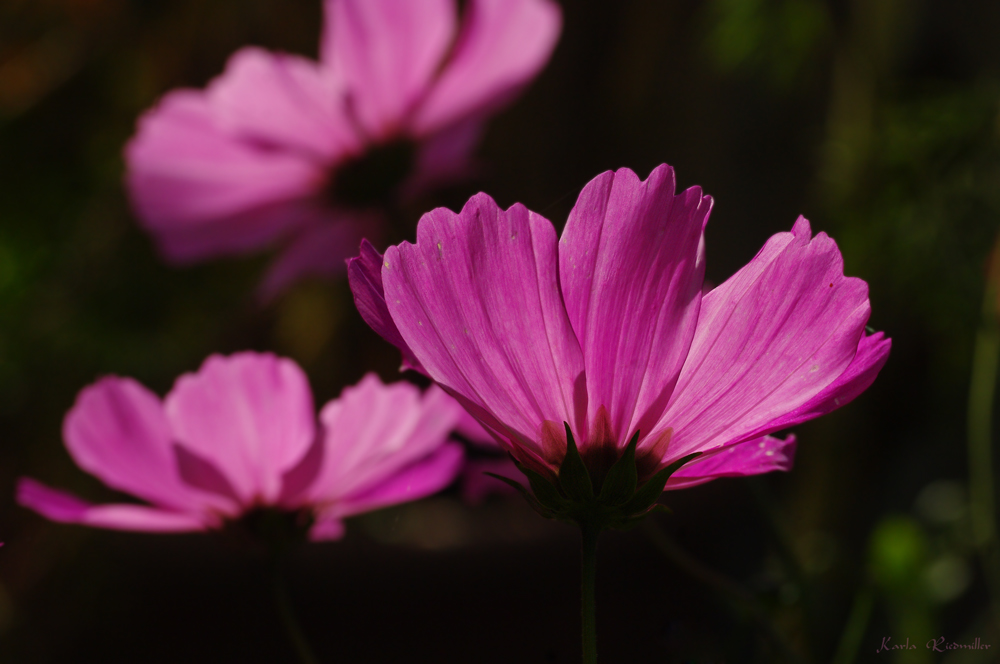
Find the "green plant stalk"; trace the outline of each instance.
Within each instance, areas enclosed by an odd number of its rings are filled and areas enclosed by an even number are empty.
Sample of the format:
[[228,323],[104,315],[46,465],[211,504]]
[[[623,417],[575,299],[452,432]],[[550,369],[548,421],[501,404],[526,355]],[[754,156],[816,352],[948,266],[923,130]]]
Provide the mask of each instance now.
[[846,624],[831,664],[854,664],[865,632],[868,626],[874,606],[875,597],[871,588],[866,586],[859,590],[855,598]]
[[591,525],[581,523],[582,545],[581,586],[581,607],[583,664],[596,664],[597,660],[596,631],[596,604],[595,597],[596,575],[596,554],[599,529]]
[[988,279],[984,299],[981,324],[976,336],[972,362],[967,423],[970,503],[970,512],[973,535],[990,591],[994,615],[994,629],[1000,628],[1000,567],[996,537],[992,445],[992,420],[998,364],[1000,357],[1000,330],[997,319],[997,284],[999,276],[996,255]]
[[272,582],[275,604],[285,631],[302,664],[318,664],[318,660],[311,649],[295,616],[282,572],[281,557],[276,555],[273,562],[273,577]]
[[672,564],[682,571],[708,587],[731,604],[733,608],[747,616],[760,627],[783,661],[793,664],[802,664],[803,660],[780,632],[775,628],[766,611],[747,590],[737,583],[699,561],[672,541],[651,517],[643,522],[642,527],[652,543]]

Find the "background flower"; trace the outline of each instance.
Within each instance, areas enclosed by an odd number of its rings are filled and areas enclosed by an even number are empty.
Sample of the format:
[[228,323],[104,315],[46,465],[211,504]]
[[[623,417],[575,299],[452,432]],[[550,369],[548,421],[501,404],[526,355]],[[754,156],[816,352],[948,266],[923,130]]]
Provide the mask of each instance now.
[[446,440],[463,415],[456,402],[435,387],[423,394],[409,383],[384,384],[371,373],[321,409],[317,428],[308,381],[296,363],[267,354],[242,353],[226,357],[210,356],[197,373],[181,376],[163,401],[131,378],[106,377],[82,391],[63,424],[66,447],[79,466],[115,489],[148,501],[152,506],[132,504],[93,505],[27,478],[19,481],[18,501],[53,520],[108,528],[154,532],[194,531],[217,528],[258,508],[309,512],[311,539],[333,539],[343,535],[343,517],[423,497],[446,487],[458,473],[463,458],[460,445]]
[[400,196],[468,177],[473,170],[471,154],[487,118],[525,86],[547,61],[560,30],[560,11],[550,0],[471,0],[460,18],[455,0],[327,0],[319,61],[249,46],[232,55],[224,72],[203,90],[173,90],[140,119],[137,132],[126,148],[127,184],[136,214],[171,262],[190,262],[219,255],[255,251],[279,242],[284,247],[261,285],[265,297],[273,295],[300,276],[336,274],[364,236],[380,242],[392,203]]
[[[626,165],[643,175],[665,160],[677,169],[679,191],[697,182],[714,195],[706,278],[720,285],[801,212],[838,241],[848,274],[865,278],[875,305],[869,324],[893,337],[892,357],[862,400],[796,428],[795,472],[718,480],[668,495],[675,514],[661,521],[677,546],[746,590],[773,622],[773,631],[658,553],[642,531],[609,534],[601,552],[602,614],[602,655],[612,661],[701,660],[762,663],[777,659],[768,633],[785,634],[802,660],[827,662],[838,648],[861,590],[870,587],[871,550],[898,554],[909,542],[890,526],[902,513],[925,533],[926,566],[914,564],[899,598],[876,588],[868,628],[857,633],[858,658],[897,630],[898,608],[921,613],[934,633],[957,637],[992,619],[981,570],[969,549],[966,423],[973,344],[983,308],[984,267],[1000,226],[997,3],[990,0],[909,3],[796,0],[674,2],[631,0],[617,3],[563,2],[564,28],[553,57],[518,102],[491,120],[475,154],[486,165],[475,182],[505,209],[518,200],[562,227],[583,185],[600,172]],[[133,377],[160,396],[211,353],[268,347],[303,366],[319,406],[373,369],[387,382],[396,378],[400,354],[357,317],[346,280],[299,282],[275,306],[248,316],[246,298],[260,281],[267,256],[206,261],[178,271],[159,258],[122,192],[122,145],[135,131],[135,119],[169,89],[204,87],[224,70],[227,58],[248,44],[318,60],[319,0],[50,0],[0,3],[0,491],[8,500],[0,502],[0,659],[14,663],[282,661],[288,649],[272,618],[266,566],[252,550],[226,550],[199,534],[151,537],[50,523],[13,501],[16,478],[29,475],[99,502],[122,502],[66,455],[60,424],[81,388],[106,373]],[[358,538],[300,549],[293,561],[290,590],[320,655],[338,661],[403,661],[417,651],[436,662],[468,662],[470,653],[488,649],[497,661],[574,657],[578,574],[574,533],[533,513],[519,500],[489,499],[473,510],[449,494],[357,517]],[[953,600],[911,600],[956,555],[972,574],[966,590]],[[410,218],[441,204],[458,211],[474,190],[440,190]]]

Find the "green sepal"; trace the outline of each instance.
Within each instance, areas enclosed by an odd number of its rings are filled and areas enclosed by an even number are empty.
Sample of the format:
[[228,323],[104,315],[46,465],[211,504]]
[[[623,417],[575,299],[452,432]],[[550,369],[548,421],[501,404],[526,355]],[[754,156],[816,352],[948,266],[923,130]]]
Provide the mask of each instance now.
[[558,473],[560,487],[569,499],[574,502],[585,502],[593,500],[594,496],[593,486],[588,470],[581,457],[570,428],[569,424],[564,422],[567,440],[567,451]]
[[602,485],[598,502],[605,506],[616,507],[623,505],[635,494],[638,480],[635,459],[636,448],[639,437],[639,431],[636,431],[622,455],[612,466],[609,470]]
[[636,526],[644,519],[651,514],[656,513],[672,513],[672,510],[665,505],[656,503],[648,509],[636,515],[626,516],[620,518],[609,523],[608,527],[618,530],[625,531],[630,530]]
[[484,472],[485,475],[492,477],[505,483],[518,491],[521,495],[537,513],[546,518],[552,519],[557,518],[556,512],[542,505],[534,495],[530,492],[520,483],[515,480],[490,472]]
[[566,510],[571,504],[559,491],[555,485],[539,473],[515,461],[518,468],[527,478],[536,499],[545,507],[557,513]]
[[700,452],[695,452],[680,459],[658,472],[644,484],[622,507],[622,513],[633,515],[648,510],[656,501],[662,493],[666,483],[671,475],[684,465],[701,454]]
[[635,460],[639,431],[633,435],[622,455],[608,470],[599,494],[595,495],[594,487],[568,424],[566,423],[567,451],[556,478],[549,478],[513,459],[515,464],[528,480],[531,491],[516,481],[491,473],[486,474],[504,482],[518,491],[535,511],[544,517],[602,530],[610,528],[626,530],[635,526],[651,512],[670,512],[669,508],[656,503],[671,475],[701,453],[694,453],[679,459],[657,473],[642,485],[638,487],[638,471]]

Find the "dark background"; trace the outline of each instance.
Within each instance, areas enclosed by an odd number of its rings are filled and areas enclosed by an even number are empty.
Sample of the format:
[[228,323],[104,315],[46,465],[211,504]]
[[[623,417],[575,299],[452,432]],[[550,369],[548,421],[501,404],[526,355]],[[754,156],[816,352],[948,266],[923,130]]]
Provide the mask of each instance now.
[[[454,205],[481,188],[506,206],[519,200],[561,226],[581,187],[600,171],[627,165],[644,177],[661,161],[675,166],[681,188],[699,183],[716,201],[708,231],[708,278],[717,284],[749,260],[772,233],[789,229],[800,212],[840,243],[848,273],[870,282],[873,326],[894,338],[890,360],[872,389],[840,412],[795,428],[800,450],[792,473],[715,483],[665,496],[675,514],[657,519],[662,532],[696,561],[694,573],[641,529],[604,536],[598,570],[598,635],[603,662],[990,662],[1000,643],[981,562],[969,522],[966,411],[990,253],[1000,224],[1000,4],[989,0],[564,0],[564,32],[550,64],[520,100],[494,120],[478,152],[487,168],[480,182],[439,202]],[[13,503],[14,480],[26,474],[100,502],[117,496],[74,466],[61,444],[60,423],[78,390],[106,372],[132,376],[161,393],[210,353],[265,348],[293,357],[308,371],[319,404],[373,368],[393,380],[399,355],[359,321],[346,283],[301,283],[268,309],[258,308],[251,296],[267,257],[222,260],[182,270],[165,266],[131,216],[121,186],[121,150],[139,114],[173,86],[201,86],[221,72],[228,54],[248,43],[316,57],[320,0],[0,0],[0,540],[0,662],[294,662],[271,602],[267,556],[222,535],[159,536],[108,532],[50,523]],[[322,662],[578,662],[578,535],[570,528],[542,520],[516,500],[496,496],[478,509],[464,505],[454,489],[440,497],[355,519],[343,542],[306,546],[290,560],[290,594]],[[992,643],[992,651],[932,654],[923,643],[934,637]],[[886,636],[920,645],[907,653],[874,653]]]

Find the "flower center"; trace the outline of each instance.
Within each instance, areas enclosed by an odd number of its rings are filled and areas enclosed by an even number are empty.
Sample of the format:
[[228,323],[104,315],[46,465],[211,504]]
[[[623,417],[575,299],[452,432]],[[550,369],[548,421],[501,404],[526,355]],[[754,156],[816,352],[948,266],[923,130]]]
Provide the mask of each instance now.
[[234,520],[227,521],[224,526],[224,530],[239,540],[250,540],[281,548],[295,542],[304,541],[313,522],[313,515],[309,509],[289,510],[267,506],[260,506],[251,509]]
[[346,162],[332,173],[327,195],[331,203],[341,207],[366,208],[384,206],[392,201],[404,179],[412,172],[416,154],[416,145],[410,139],[400,139],[371,147],[363,154]]

